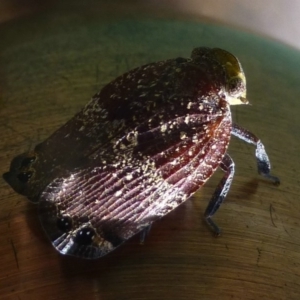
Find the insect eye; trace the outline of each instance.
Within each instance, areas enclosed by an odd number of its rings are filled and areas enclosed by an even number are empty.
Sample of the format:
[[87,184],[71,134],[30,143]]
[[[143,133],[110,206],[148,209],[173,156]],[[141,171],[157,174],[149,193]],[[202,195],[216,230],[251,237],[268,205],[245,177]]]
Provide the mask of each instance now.
[[229,94],[233,96],[245,92],[245,84],[242,79],[238,77],[233,77],[235,78],[230,79],[227,85],[227,90]]
[[21,168],[27,167],[33,163],[36,159],[36,157],[27,157],[23,159],[21,163]]
[[64,232],[67,232],[71,230],[73,226],[73,223],[71,217],[67,216],[62,216],[57,219],[57,223],[56,224],[58,229]]
[[94,229],[87,227],[80,229],[77,233],[74,239],[74,242],[79,244],[82,245],[90,245],[93,241],[95,234],[95,233]]
[[19,181],[23,183],[27,183],[29,181],[33,174],[33,172],[29,172],[31,171],[27,172],[22,172],[17,175],[17,177],[19,180]]

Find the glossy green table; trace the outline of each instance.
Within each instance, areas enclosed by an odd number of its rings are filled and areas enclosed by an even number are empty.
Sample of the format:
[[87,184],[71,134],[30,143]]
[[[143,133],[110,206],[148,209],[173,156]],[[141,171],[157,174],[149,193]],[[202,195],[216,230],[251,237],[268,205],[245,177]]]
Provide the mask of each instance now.
[[138,236],[111,254],[96,261],[85,261],[59,255],[47,239],[39,223],[36,207],[14,192],[1,178],[0,183],[0,293],[1,299],[206,299],[300,299],[300,246],[299,153],[300,139],[299,104],[300,88],[299,79],[300,53],[283,45],[255,36],[220,26],[173,17],[153,18],[154,12],[139,14],[139,9],[124,13],[117,5],[114,11],[93,3],[88,7],[73,6],[68,8],[64,5],[0,25],[0,173],[7,171],[13,156],[28,150],[44,139],[71,117],[105,84],[125,71],[145,63],[181,56],[188,57],[194,47],[203,46],[223,48],[233,53],[240,59],[247,77],[249,106],[232,107],[234,121],[258,135],[264,143],[271,160],[273,174],[280,177],[282,184],[277,188],[257,175],[253,147],[233,138],[229,151],[236,164],[236,175],[226,201],[214,218],[223,231],[223,235],[216,239],[207,228],[202,217],[209,199],[223,172],[218,171],[208,183],[190,200],[154,225],[145,245],[140,246]]

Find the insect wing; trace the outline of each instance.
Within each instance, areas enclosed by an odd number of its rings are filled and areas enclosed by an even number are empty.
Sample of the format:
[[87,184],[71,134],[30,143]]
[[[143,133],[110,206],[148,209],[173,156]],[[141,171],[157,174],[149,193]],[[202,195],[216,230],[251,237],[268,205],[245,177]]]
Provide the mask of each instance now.
[[172,120],[173,127],[167,132],[161,129],[167,127],[168,122],[150,129],[143,123],[136,128],[137,135],[128,142],[128,135],[118,140],[109,151],[115,155],[115,160],[113,164],[104,163],[99,157],[95,156],[94,161],[98,166],[72,172],[69,177],[60,178],[52,182],[43,192],[39,201],[39,211],[42,224],[56,249],[62,253],[87,258],[96,258],[104,255],[116,248],[123,242],[147,227],[154,221],[165,215],[186,200],[207,181],[219,164],[228,144],[230,133],[230,123],[227,116],[212,115],[208,118],[206,114],[200,114],[196,116],[189,116],[189,128],[186,127],[186,117],[182,117]]

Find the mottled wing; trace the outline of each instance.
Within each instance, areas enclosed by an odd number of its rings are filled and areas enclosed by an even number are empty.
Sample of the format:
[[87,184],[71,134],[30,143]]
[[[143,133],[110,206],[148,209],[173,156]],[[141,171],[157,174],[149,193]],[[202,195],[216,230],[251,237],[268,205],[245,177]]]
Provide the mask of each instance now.
[[[196,114],[192,114],[159,123],[149,128],[147,120],[136,127],[134,131],[115,141],[110,150],[115,158],[113,162],[108,163],[104,158],[95,155],[93,163],[97,165],[74,171],[67,177],[57,179],[48,186],[42,194],[39,201],[40,217],[42,223],[55,248],[62,253],[87,258],[97,258],[113,250],[123,242],[144,229],[154,221],[170,212],[189,197],[207,181],[219,164],[226,150],[230,135],[231,123],[229,111],[224,110],[222,114],[209,114],[205,112],[208,107],[204,108]],[[168,110],[160,111],[162,115],[167,114]]]

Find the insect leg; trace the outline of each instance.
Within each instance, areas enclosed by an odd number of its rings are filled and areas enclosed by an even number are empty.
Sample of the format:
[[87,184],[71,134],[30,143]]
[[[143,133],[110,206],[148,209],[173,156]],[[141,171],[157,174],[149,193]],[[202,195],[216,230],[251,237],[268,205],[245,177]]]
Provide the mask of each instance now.
[[205,219],[208,224],[216,234],[216,235],[220,235],[221,232],[219,228],[214,222],[211,218],[216,212],[225,199],[226,196],[230,188],[232,180],[234,175],[235,167],[234,163],[231,157],[226,153],[220,165],[220,167],[225,173],[225,174],[218,185],[207,207],[204,215]]
[[149,225],[143,229],[141,233],[140,234],[140,244],[143,244],[145,240],[151,229],[152,224]]
[[258,137],[257,137],[253,134],[247,130],[241,127],[236,124],[233,124],[232,131],[231,133],[237,137],[248,143],[252,144],[256,146],[256,151],[255,153],[257,161],[258,171],[259,174],[274,182],[274,184],[279,185],[280,181],[279,178],[276,177],[270,174],[270,169],[271,167],[269,159],[264,147],[264,146]]

